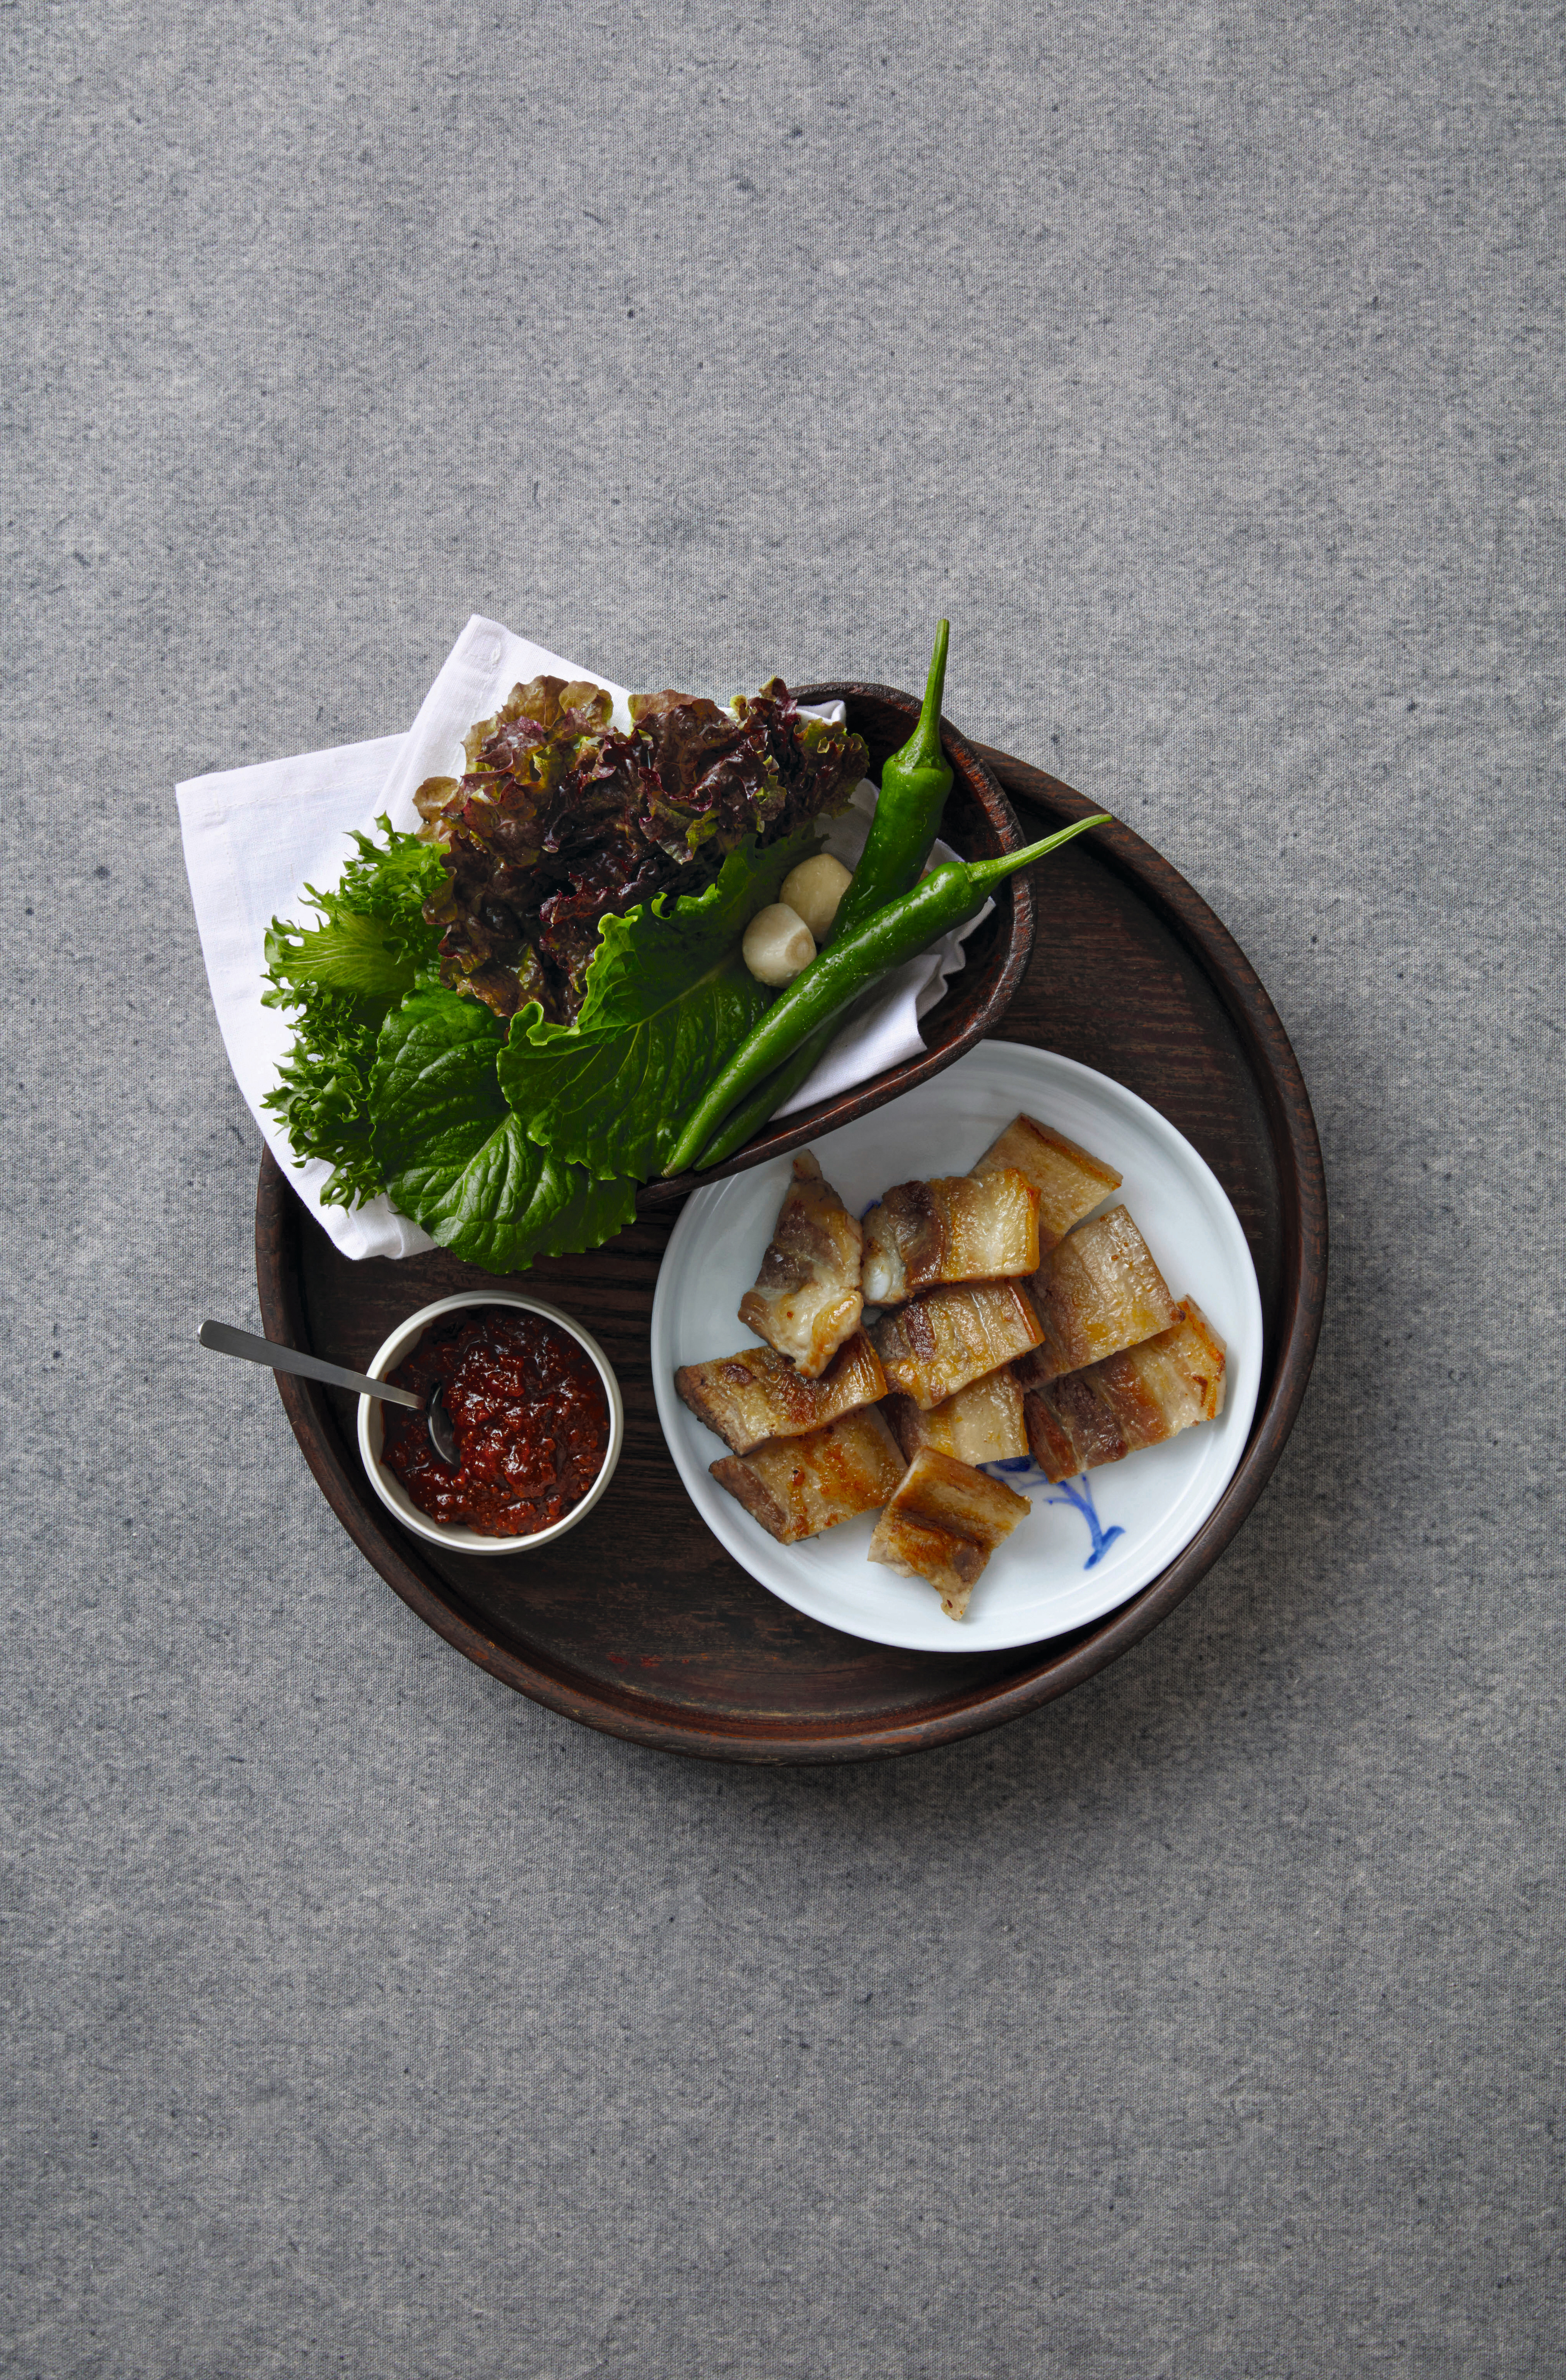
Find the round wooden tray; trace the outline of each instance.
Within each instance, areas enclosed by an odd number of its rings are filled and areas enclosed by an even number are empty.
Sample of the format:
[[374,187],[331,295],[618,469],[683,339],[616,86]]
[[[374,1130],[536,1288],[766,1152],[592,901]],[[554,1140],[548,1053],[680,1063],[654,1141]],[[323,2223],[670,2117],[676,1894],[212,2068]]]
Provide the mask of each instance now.
[[[524,1280],[581,1318],[602,1340],[625,1394],[627,1437],[615,1483],[587,1522],[544,1552],[500,1558],[449,1557],[403,1533],[369,1488],[356,1451],[353,1398],[298,1379],[277,1379],[293,1428],[329,1503],[361,1550],[406,1602],[462,1653],[507,1684],[583,1723],[649,1746],[710,1758],[765,1763],[847,1761],[926,1749],[1017,1718],[1083,1682],[1140,1640],[1193,1588],[1235,1534],[1276,1463],[1302,1401],[1319,1330],[1327,1277],[1326,1195],[1318,1141],[1299,1067],[1271,1002],[1235,941],[1180,874],[1118,822],[1084,837],[1050,861],[1044,926],[1022,985],[996,1029],[999,1038],[1050,1047],[1123,1082],[1165,1113],[1209,1161],[1237,1208],[1257,1269],[1266,1331],[1262,1390],[1243,1461],[1208,1522],[1173,1564],[1118,1611],[1071,1636],[992,1655],[919,1655],[867,1643],[823,1628],[771,1597],[726,1555],[690,1507],[664,1446],[654,1407],[647,1343],[654,1282],[674,1215],[660,1206],[593,1255],[540,1263]],[[443,1255],[352,1263],[338,1256],[268,1153],[262,1160],[257,1207],[258,1278],[266,1334],[361,1368],[398,1321],[422,1304],[488,1279]],[[1033,834],[1099,807],[1025,762],[977,747]]]

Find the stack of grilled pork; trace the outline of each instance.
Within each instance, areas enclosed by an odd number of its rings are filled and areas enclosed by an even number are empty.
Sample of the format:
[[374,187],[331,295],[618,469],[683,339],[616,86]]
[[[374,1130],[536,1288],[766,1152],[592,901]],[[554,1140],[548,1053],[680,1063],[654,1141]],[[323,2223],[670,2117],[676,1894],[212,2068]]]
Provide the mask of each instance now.
[[979,1466],[1032,1460],[1052,1483],[1124,1456],[1218,1415],[1224,1397],[1225,1348],[1191,1298],[1177,1304],[1125,1207],[1094,1214],[1122,1176],[1034,1117],[1017,1115],[966,1174],[899,1184],[856,1221],[808,1152],[800,1155],[756,1282],[741,1302],[738,1318],[765,1344],[676,1372],[679,1395],[733,1450],[710,1472],[780,1543],[790,1544],[880,1508],[868,1558],[933,1585],[951,1618],[961,1619],[991,1552],[1030,1509],[1027,1500]]

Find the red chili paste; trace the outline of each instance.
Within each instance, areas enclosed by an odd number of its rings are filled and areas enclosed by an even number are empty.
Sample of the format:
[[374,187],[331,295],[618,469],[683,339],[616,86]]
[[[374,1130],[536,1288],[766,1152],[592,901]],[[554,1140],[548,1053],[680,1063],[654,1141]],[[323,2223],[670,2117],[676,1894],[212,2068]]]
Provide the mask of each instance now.
[[454,1470],[436,1455],[424,1415],[385,1404],[383,1459],[420,1511],[437,1523],[463,1525],[490,1536],[531,1536],[563,1519],[587,1494],[601,1468],[611,1432],[604,1384],[592,1359],[572,1335],[546,1318],[518,1309],[496,1306],[458,1310],[436,1319],[389,1378],[426,1399],[438,1382],[455,1436],[460,1462]]

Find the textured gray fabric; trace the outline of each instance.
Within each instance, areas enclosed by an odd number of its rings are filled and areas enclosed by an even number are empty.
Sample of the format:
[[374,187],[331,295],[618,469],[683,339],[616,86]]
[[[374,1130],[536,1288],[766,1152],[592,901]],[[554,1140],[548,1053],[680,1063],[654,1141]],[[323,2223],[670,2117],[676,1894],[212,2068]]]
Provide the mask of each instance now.
[[[433,10],[388,0],[224,9],[30,4],[6,18],[6,1111],[10,1438],[5,1956],[14,2032],[3,2140],[8,2373],[79,2380],[279,2374],[1132,2380],[1560,2371],[1561,1622],[1553,1500],[1560,1392],[1560,12],[1542,8],[776,6]],[[1275,994],[1317,1099],[1333,1192],[1335,1291],[1310,1401],[1264,1504],[1201,1591],[1132,1658],[1040,1718],[935,1757],[841,1773],[740,1774],[642,1754],[541,1713],[460,1662],[396,1602],[330,1519],[263,1379],[193,1354],[199,1316],[254,1317],[249,1221],[258,1149],[206,1006],[169,789],[179,775],[401,727],[473,608],[637,685],[849,674],[913,682],[937,611],[953,618],[951,713],[1125,813],[1214,901]]]

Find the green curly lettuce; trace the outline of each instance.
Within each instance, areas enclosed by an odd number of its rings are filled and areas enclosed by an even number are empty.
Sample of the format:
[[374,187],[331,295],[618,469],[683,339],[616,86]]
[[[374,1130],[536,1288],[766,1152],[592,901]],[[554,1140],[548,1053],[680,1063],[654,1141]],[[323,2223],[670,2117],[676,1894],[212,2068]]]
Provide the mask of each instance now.
[[378,1194],[384,1184],[372,1148],[369,1089],[380,1028],[387,1014],[437,961],[439,929],[427,924],[421,911],[444,880],[443,856],[415,835],[396,833],[384,815],[377,820],[381,837],[353,833],[354,851],[337,885],[326,893],[307,886],[304,898],[321,920],[310,926],[274,918],[265,939],[266,1004],[293,1013],[294,1040],[263,1106],[282,1121],[297,1160],[322,1158],[334,1169],[322,1194],[325,1202],[350,1208]]
[[446,878],[443,853],[413,833],[395,832],[383,813],[376,821],[382,840],[356,832],[350,837],[356,848],[334,888],[324,893],[307,884],[302,900],[320,914],[321,924],[310,927],[274,918],[265,937],[266,977],[273,989],[262,996],[266,1004],[286,1008],[299,1004],[299,996],[313,987],[389,1005],[412,987],[419,970],[434,963],[440,932],[424,919],[424,905],[438,894]]

